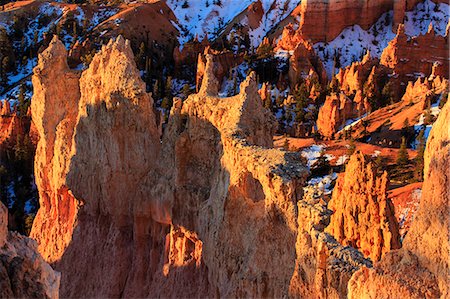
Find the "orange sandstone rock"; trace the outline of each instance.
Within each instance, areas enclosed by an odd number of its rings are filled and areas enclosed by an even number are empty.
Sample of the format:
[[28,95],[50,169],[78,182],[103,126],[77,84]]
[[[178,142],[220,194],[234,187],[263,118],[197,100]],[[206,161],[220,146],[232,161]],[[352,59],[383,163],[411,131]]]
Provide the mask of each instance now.
[[447,102],[434,125],[428,138],[425,153],[425,163],[423,188],[419,208],[410,230],[406,236],[401,250],[386,254],[379,263],[375,265],[374,269],[362,268],[354,274],[349,283],[349,298],[386,298],[399,297],[422,298],[447,298],[449,294],[449,242],[448,220],[449,208],[448,202],[449,196],[449,169],[450,133],[449,128],[450,102]]
[[377,177],[376,171],[371,163],[367,161],[363,154],[358,150],[350,159],[346,167],[345,175],[339,177],[333,192],[332,198],[327,207],[335,213],[331,216],[330,225],[325,229],[339,241],[344,245],[349,245],[360,250],[366,257],[370,257],[374,261],[378,261],[385,254],[391,250],[400,248],[400,241],[398,225],[395,215],[394,208],[387,194],[388,181],[386,171],[381,177]]
[[448,54],[449,50],[448,41],[448,36],[444,37],[436,35],[431,24],[428,33],[412,38],[408,38],[405,33],[404,24],[399,24],[396,36],[383,51],[381,56],[380,63],[394,70],[398,75],[413,77],[415,73],[422,73],[427,77],[432,73],[448,79],[450,61]]

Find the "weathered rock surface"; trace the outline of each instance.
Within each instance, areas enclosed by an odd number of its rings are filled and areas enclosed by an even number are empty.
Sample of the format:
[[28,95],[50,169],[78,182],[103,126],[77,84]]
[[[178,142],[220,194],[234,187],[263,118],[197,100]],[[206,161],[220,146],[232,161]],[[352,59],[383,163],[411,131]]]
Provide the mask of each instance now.
[[450,132],[449,128],[450,108],[450,102],[447,102],[434,125],[429,136],[425,152],[425,159],[424,180],[420,205],[412,226],[403,243],[403,249],[389,253],[372,269],[363,268],[356,272],[349,283],[349,298],[390,298],[395,297],[424,298],[447,298],[449,294],[449,245],[448,241],[449,235],[448,229],[449,225],[449,173]]
[[367,110],[370,106],[366,99],[362,99],[361,96],[355,97],[355,101],[353,101],[343,93],[335,94],[337,93],[333,93],[329,96],[327,96],[324,104],[319,110],[318,118],[316,122],[319,133],[326,138],[330,139],[345,124],[346,120],[360,117],[367,112]]
[[347,298],[347,284],[353,273],[362,266],[371,267],[371,262],[365,258],[360,252],[349,246],[343,246],[336,241],[333,237],[324,231],[326,227],[330,222],[330,218],[332,211],[327,208],[327,204],[322,195],[307,191],[304,195],[303,200],[298,202],[298,231],[296,245],[295,244],[297,256],[295,267],[295,271],[291,280],[289,292],[290,297],[295,298]]
[[288,75],[290,84],[293,87],[302,80],[314,76],[316,80],[316,82],[325,83],[327,79],[327,75],[322,63],[320,59],[316,54],[314,50],[313,45],[307,41],[303,40],[298,42],[289,61],[289,70]]
[[[65,53],[56,39],[42,55],[33,80],[37,90],[33,103],[33,113],[40,136],[40,156],[36,165],[37,184],[41,195],[41,208],[31,234],[39,241],[40,249],[62,274],[61,294],[68,297],[79,296],[137,297],[152,296],[234,296],[279,297],[287,294],[296,259],[297,201],[301,199],[303,182],[308,172],[298,163],[299,156],[270,148],[276,121],[261,104],[254,73],[241,85],[240,94],[223,100],[217,96],[218,83],[214,76],[212,57],[208,56],[201,90],[184,101],[175,100],[162,144],[151,99],[139,77],[128,43],[119,37],[115,42],[111,42],[98,53],[80,79],[64,66]],[[51,84],[46,78],[73,76],[74,100],[65,98],[63,113],[49,113],[49,101],[60,101],[61,84]],[[48,56],[56,61],[51,74],[45,74]],[[71,145],[65,150],[58,148],[58,144]],[[66,125],[61,133],[58,120]],[[64,103],[53,103],[56,108]]]
[[352,126],[352,136],[355,138],[360,138],[369,134],[371,138],[370,143],[385,146],[399,147],[401,142],[402,131],[406,121],[410,124],[418,123],[422,114],[426,111],[429,102],[438,97],[445,96],[448,91],[448,80],[443,78],[430,76],[431,77],[423,79],[419,78],[414,82],[408,82],[406,89],[400,101],[375,111],[364,118],[366,125],[365,127],[363,122],[359,122]]
[[215,64],[214,69],[214,75],[217,79],[220,84],[225,77],[234,74],[230,74],[230,70],[234,67],[238,65],[243,62],[243,55],[236,55],[229,51],[224,51],[220,52],[214,50],[209,47],[206,47],[203,53],[199,53],[197,63],[196,84],[196,88],[198,92],[202,85],[203,77],[205,73],[207,60],[206,57],[208,55],[212,55]]
[[0,202],[0,297],[5,298],[59,298],[59,292],[60,274],[52,269],[43,259],[37,250],[37,245],[35,241],[29,238],[14,232],[8,232],[7,225],[8,209]]
[[39,55],[39,61],[34,70],[34,74],[32,78],[34,90],[33,98],[31,103],[32,119],[39,136],[35,158],[35,178],[39,193],[40,201],[40,208],[36,216],[30,236],[38,241],[40,254],[50,263],[60,259],[71,239],[79,203],[73,196],[66,186],[65,180],[68,171],[74,126],[76,121],[78,104],[80,94],[78,81],[80,74],[69,69],[67,62],[67,52],[63,45],[57,38],[53,38],[47,49]]
[[371,25],[375,23],[382,14],[392,9],[394,1],[390,0],[370,1],[343,0],[323,1],[308,0],[302,1],[298,8],[294,11],[293,15],[299,15],[301,19],[299,28],[305,37],[313,42],[327,42],[332,40],[338,36],[344,28],[357,24],[364,29],[368,29]]
[[366,257],[370,257],[372,261],[378,261],[385,254],[391,250],[401,248],[400,241],[398,224],[395,215],[394,207],[387,194],[388,180],[386,171],[382,176],[378,176],[372,163],[368,161],[361,152],[358,151],[352,155],[346,167],[345,175],[339,177],[333,192],[332,198],[327,207],[334,212],[326,231],[335,237],[341,244],[351,246],[360,250]]
[[404,25],[402,24],[398,26],[396,37],[392,40],[384,50],[381,56],[380,63],[394,70],[396,74],[412,77],[416,73],[422,73],[427,77],[432,74],[441,76],[448,79],[450,59],[448,55],[449,49],[448,40],[448,36],[443,37],[435,33],[431,23],[428,33],[411,38],[406,35]]

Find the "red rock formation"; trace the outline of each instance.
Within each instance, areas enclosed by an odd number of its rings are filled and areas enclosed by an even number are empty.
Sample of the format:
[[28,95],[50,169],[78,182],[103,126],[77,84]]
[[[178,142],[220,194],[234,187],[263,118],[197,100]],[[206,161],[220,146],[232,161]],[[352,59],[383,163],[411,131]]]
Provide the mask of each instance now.
[[405,239],[401,250],[388,253],[372,270],[364,267],[354,274],[349,284],[349,298],[401,298],[447,298],[449,294],[449,286],[448,282],[449,272],[449,220],[448,216],[449,212],[449,168],[450,134],[449,128],[450,110],[450,102],[447,102],[434,125],[428,138],[425,153],[424,183],[419,208],[410,230]]
[[327,207],[323,194],[316,194],[307,190],[304,195],[303,200],[298,202],[298,229],[296,245],[296,250],[297,256],[294,273],[291,280],[289,292],[290,297],[295,298],[347,298],[347,284],[353,273],[362,266],[371,267],[370,261],[366,260],[360,252],[349,246],[345,247],[341,245],[324,230],[330,221],[330,217],[332,213]]
[[371,139],[371,143],[384,146],[399,147],[401,142],[402,130],[407,119],[409,124],[414,124],[418,122],[420,117],[428,107],[429,101],[438,95],[445,95],[448,91],[448,80],[440,77],[430,78],[423,80],[419,78],[414,82],[409,82],[407,86],[404,94],[400,101],[394,104],[382,108],[375,111],[363,119],[368,126],[364,127],[362,122],[356,123],[352,128],[352,136],[355,138],[360,138],[370,133]]
[[72,234],[79,203],[68,190],[65,181],[68,170],[72,139],[80,94],[79,87],[79,74],[69,69],[67,62],[67,52],[62,43],[55,36],[46,50],[39,55],[39,61],[34,70],[33,80],[34,93],[31,103],[32,119],[39,136],[35,158],[35,178],[39,193],[40,201],[40,208],[36,216],[30,236],[38,241],[40,252],[47,261],[51,263],[60,259],[72,238]]
[[327,138],[332,138],[335,133],[343,126],[348,119],[353,119],[362,116],[366,111],[366,107],[368,107],[367,101],[356,98],[356,101],[353,101],[342,93],[338,94],[334,93],[329,96],[327,96],[324,104],[319,110],[318,118],[316,122],[319,134]]
[[346,167],[345,175],[339,177],[333,192],[332,198],[327,207],[335,213],[331,217],[330,224],[325,230],[335,237],[337,241],[344,245],[348,245],[358,249],[367,257],[374,261],[378,261],[385,254],[391,250],[400,248],[400,241],[398,224],[395,215],[394,208],[387,194],[388,181],[386,171],[382,176],[378,177],[372,163],[368,161],[361,152],[358,151],[352,155]]
[[259,27],[261,22],[264,15],[264,11],[261,0],[258,0],[248,6],[247,11],[248,25],[250,29],[255,29]]
[[[377,82],[380,81],[380,77],[386,77],[388,70],[385,68],[379,66],[379,59],[371,57],[368,51],[361,61],[355,62],[345,68],[340,69],[336,77],[339,83],[340,89],[347,95],[353,95],[360,90],[362,92],[365,83],[378,85]],[[377,90],[380,88],[374,88]]]
[[421,73],[427,77],[432,74],[448,78],[450,60],[448,54],[449,50],[448,37],[444,37],[436,35],[431,24],[428,33],[412,38],[408,38],[405,33],[404,25],[400,24],[398,28],[396,36],[383,51],[380,63],[394,70],[395,73],[407,78],[414,77],[414,74]]
[[209,42],[207,36],[199,43],[197,35],[194,40],[190,42],[184,44],[180,51],[180,47],[175,47],[173,54],[174,64],[176,72],[181,72],[184,66],[191,66],[196,64],[198,59],[199,54],[204,52],[205,48],[209,46]]
[[316,81],[325,84],[327,80],[327,75],[322,63],[319,57],[317,56],[311,43],[304,40],[298,43],[294,49],[289,61],[289,71],[288,75],[290,84],[293,87],[298,83],[306,79],[315,77]]
[[56,272],[46,263],[38,252],[36,242],[29,238],[14,232],[8,232],[7,226],[8,220],[8,210],[0,201],[0,297],[5,298],[59,298],[59,292],[60,274]]
[[243,62],[243,55],[236,55],[229,51],[220,52],[212,49],[210,47],[206,47],[203,54],[199,54],[197,63],[196,84],[197,91],[199,91],[202,84],[202,80],[205,72],[206,64],[206,55],[213,54],[214,64],[214,75],[217,79],[220,84],[224,78],[229,75],[231,69],[236,66]]
[[0,117],[0,156],[4,155],[8,149],[13,148],[17,141],[18,136],[22,136],[27,135],[30,127],[30,116],[19,116],[16,111],[11,109],[9,101],[5,100],[3,106],[0,101],[0,108],[1,112]]
[[328,42],[335,38],[347,27],[357,24],[366,30],[375,23],[383,13],[387,12],[393,8],[393,0],[367,1],[346,0],[338,1],[339,0],[326,1],[306,0],[301,2],[300,6],[292,14],[299,15],[301,19],[299,29],[305,38],[310,40],[314,43],[319,42]]
[[[137,71],[129,45],[119,37],[115,42],[111,42],[98,53],[80,79],[77,99],[78,77],[65,67],[66,53],[56,39],[41,56],[33,81],[36,90],[32,110],[40,137],[36,168],[37,183],[41,197],[41,208],[33,226],[32,235],[38,240],[41,252],[62,272],[61,291],[63,296],[157,297],[162,296],[279,296],[287,294],[296,259],[295,248],[286,244],[295,244],[297,223],[296,202],[301,198],[301,187],[307,174],[297,161],[297,155],[270,148],[276,120],[261,104],[254,73],[241,86],[239,95],[225,99],[216,97],[218,84],[213,74],[213,58],[207,54],[206,73],[200,93],[192,95],[184,102],[175,100],[160,152],[161,143],[151,100]],[[64,88],[73,87],[73,100],[65,98],[64,103],[54,103],[50,109],[48,101],[60,101],[61,84],[51,84],[59,81],[51,75],[67,81]],[[47,73],[49,64],[53,74]],[[77,116],[72,120],[72,110]]]

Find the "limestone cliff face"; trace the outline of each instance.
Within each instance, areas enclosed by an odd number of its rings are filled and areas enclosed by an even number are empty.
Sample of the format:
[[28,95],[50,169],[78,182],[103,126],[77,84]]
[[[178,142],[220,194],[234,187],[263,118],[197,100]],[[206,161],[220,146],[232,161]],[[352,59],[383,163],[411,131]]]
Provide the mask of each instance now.
[[29,238],[14,232],[8,232],[7,224],[8,212],[7,208],[0,202],[0,297],[5,298],[59,298],[59,294],[60,274],[52,269],[43,259],[37,250],[37,245],[35,241]]
[[372,261],[377,261],[387,252],[391,250],[400,248],[400,241],[398,225],[395,215],[394,208],[387,194],[388,181],[386,171],[381,177],[377,177],[376,172],[372,165],[364,156],[361,152],[356,152],[350,159],[346,167],[345,175],[339,178],[333,191],[332,198],[327,207],[334,212],[331,218],[330,224],[325,230],[334,236],[342,245],[349,245],[360,250],[366,257],[370,257]]
[[449,171],[450,133],[449,128],[450,102],[447,102],[434,125],[428,139],[425,152],[425,164],[423,190],[419,208],[410,230],[405,238],[402,249],[387,254],[374,269],[363,268],[354,274],[349,284],[349,298],[390,298],[394,297],[427,298],[447,298],[449,294],[448,284],[449,266],[449,246],[448,242],[449,234],[448,230],[449,222],[448,218],[449,208],[448,202],[449,198]]
[[[297,237],[298,216],[297,203],[302,197],[302,186],[307,174],[298,155],[270,148],[276,123],[273,117],[262,105],[253,73],[241,85],[239,95],[224,99],[217,96],[218,82],[214,75],[214,64],[211,56],[207,56],[204,79],[199,93],[191,95],[184,103],[176,99],[161,143],[152,100],[145,90],[135,65],[129,44],[120,37],[101,49],[81,78],[66,67],[64,50],[55,38],[48,50],[42,54],[33,79],[36,90],[32,111],[40,137],[36,168],[37,183],[41,197],[41,208],[31,231],[47,261],[51,261],[62,274],[61,296],[155,297],[162,296],[278,297],[287,295],[297,256],[294,244]],[[69,84],[50,84],[49,78],[59,83],[58,78],[65,78]],[[53,57],[52,72],[44,66]],[[71,87],[73,92],[63,89]]]

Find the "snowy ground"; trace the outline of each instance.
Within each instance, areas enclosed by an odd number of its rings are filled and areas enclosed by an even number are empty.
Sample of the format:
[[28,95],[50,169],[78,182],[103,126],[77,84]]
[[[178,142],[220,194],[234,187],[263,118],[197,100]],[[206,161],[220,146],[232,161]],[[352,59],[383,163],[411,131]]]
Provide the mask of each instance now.
[[[414,124],[414,130],[417,136],[421,130],[424,129],[424,133],[425,143],[431,131],[432,125],[433,124],[427,125],[424,124],[425,118],[425,113],[423,113],[419,118],[419,119],[418,123]],[[440,100],[436,103],[431,105],[431,113],[436,119],[439,114],[441,110],[439,107]],[[419,144],[419,140],[415,140],[412,146],[412,148],[416,149]]]
[[[304,149],[303,149],[301,153],[302,157],[306,158],[307,160],[307,167],[309,168],[317,162],[318,158],[322,155],[324,150],[326,146],[324,145],[320,145],[314,144],[309,147]],[[327,159],[327,161],[330,161],[334,159],[334,156],[329,154],[324,154]]]
[[[227,25],[237,16],[242,12],[246,10],[248,6],[254,2],[254,0],[167,0],[167,4],[171,8],[178,20],[178,24],[173,24],[178,28],[181,33],[179,40],[181,45],[198,36],[199,40],[203,40],[206,36],[213,39],[218,36]],[[269,31],[290,14],[299,4],[301,0],[261,0],[264,14],[260,23],[259,27],[250,30],[249,34],[251,45],[254,49],[258,46]],[[240,22],[240,25],[244,26],[248,25],[248,20],[245,16]]]

